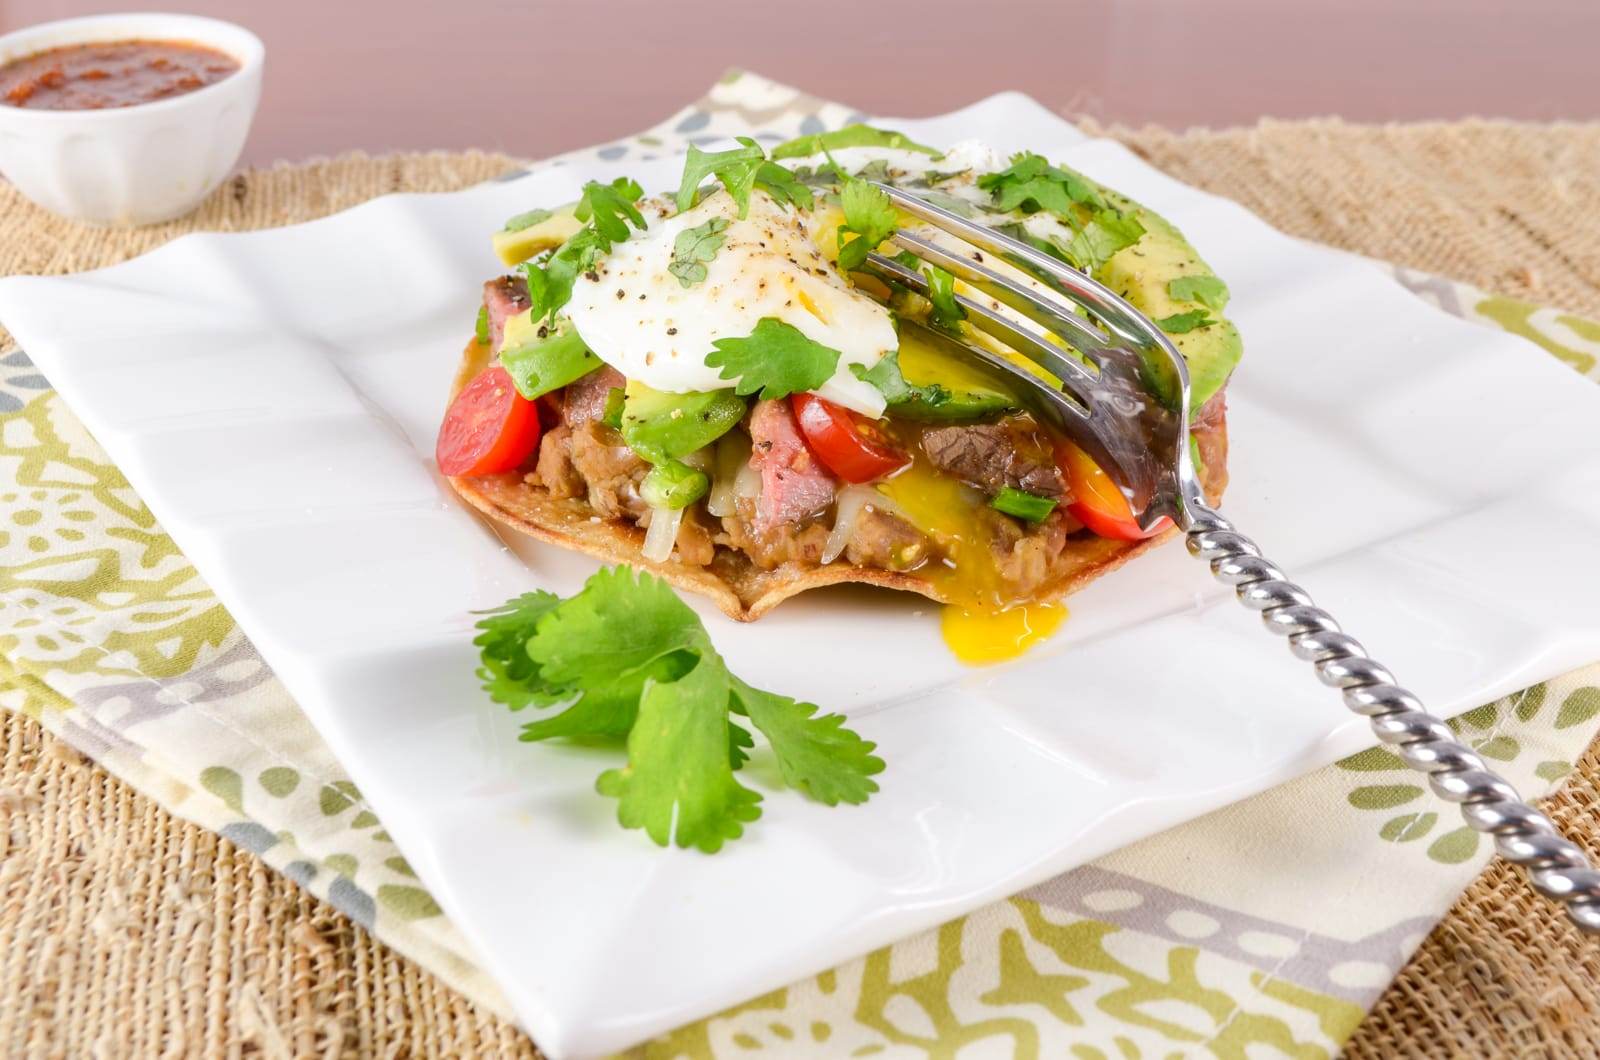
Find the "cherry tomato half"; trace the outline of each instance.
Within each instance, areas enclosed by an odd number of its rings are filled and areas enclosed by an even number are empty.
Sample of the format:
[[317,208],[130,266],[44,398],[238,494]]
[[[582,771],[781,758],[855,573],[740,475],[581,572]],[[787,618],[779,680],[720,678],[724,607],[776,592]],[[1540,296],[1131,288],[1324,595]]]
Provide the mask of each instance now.
[[497,365],[480,372],[458,395],[451,405],[441,425],[436,447],[436,461],[441,471],[448,476],[479,476],[510,470],[520,465],[537,446],[541,433],[537,406],[519,394],[505,370]]
[[851,483],[864,483],[884,476],[908,463],[909,457],[887,443],[870,421],[861,420],[849,411],[808,393],[791,395],[791,404],[801,431],[821,462],[833,473]]
[[1143,540],[1165,530],[1171,521],[1164,518],[1150,531],[1144,531],[1134,519],[1131,508],[1126,498],[1110,477],[1084,451],[1069,443],[1061,443],[1058,455],[1067,475],[1074,501],[1068,506],[1071,514],[1097,535],[1113,539],[1131,541]]

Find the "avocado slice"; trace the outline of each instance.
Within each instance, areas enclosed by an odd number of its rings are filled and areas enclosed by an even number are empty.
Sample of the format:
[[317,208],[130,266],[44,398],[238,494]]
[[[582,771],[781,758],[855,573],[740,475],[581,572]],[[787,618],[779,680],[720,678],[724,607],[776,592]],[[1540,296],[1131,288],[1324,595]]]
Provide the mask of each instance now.
[[507,318],[500,360],[517,390],[524,398],[531,400],[563,386],[600,367],[602,363],[590,350],[566,318],[558,317],[552,326],[535,325],[531,318],[531,309]]
[[1022,406],[1016,397],[994,373],[960,352],[947,348],[951,341],[940,333],[902,317],[899,349],[884,356],[870,371],[857,371],[858,376],[875,385],[884,394],[891,416],[925,422],[963,422],[989,419]]
[[626,443],[644,460],[659,465],[678,459],[712,442],[736,425],[745,416],[746,402],[729,390],[689,393],[673,393],[654,390],[630,379],[626,386],[621,421],[621,432]]
[[584,226],[574,215],[578,203],[571,203],[546,211],[531,211],[512,219],[503,230],[495,233],[493,237],[494,250],[504,264],[514,266],[531,258],[542,251],[560,246]]
[[1222,389],[1242,355],[1242,342],[1236,326],[1198,301],[1172,299],[1168,283],[1183,277],[1216,276],[1179,230],[1158,214],[1129,199],[1102,187],[1105,198],[1123,211],[1135,215],[1146,231],[1136,243],[1116,253],[1097,272],[1095,277],[1154,321],[1196,309],[1208,311],[1213,322],[1181,334],[1168,335],[1187,361],[1191,385],[1191,409],[1197,409]]

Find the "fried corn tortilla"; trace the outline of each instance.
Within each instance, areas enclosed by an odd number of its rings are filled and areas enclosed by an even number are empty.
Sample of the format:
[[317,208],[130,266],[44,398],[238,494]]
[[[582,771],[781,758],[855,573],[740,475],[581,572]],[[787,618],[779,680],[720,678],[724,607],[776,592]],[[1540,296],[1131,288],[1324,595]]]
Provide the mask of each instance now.
[[[738,621],[754,621],[790,597],[825,586],[855,583],[913,592],[943,603],[951,602],[936,580],[916,571],[899,572],[853,565],[842,556],[827,565],[784,564],[765,571],[742,553],[719,545],[710,564],[702,568],[680,562],[676,554],[666,562],[651,562],[640,555],[646,531],[623,519],[595,520],[594,512],[582,498],[558,499],[520,470],[487,476],[449,478],[451,485],[462,498],[494,522],[544,542],[612,562],[625,563],[653,571],[675,587],[707,596],[724,612]],[[1058,576],[1034,595],[1040,603],[1061,599],[1176,535],[1175,529],[1138,542],[1122,542],[1082,532],[1067,539]],[[1204,439],[1205,462],[1202,482],[1214,504],[1226,485],[1226,427],[1220,419],[1211,436]],[[489,363],[489,347],[469,340],[450,393],[451,399]]]

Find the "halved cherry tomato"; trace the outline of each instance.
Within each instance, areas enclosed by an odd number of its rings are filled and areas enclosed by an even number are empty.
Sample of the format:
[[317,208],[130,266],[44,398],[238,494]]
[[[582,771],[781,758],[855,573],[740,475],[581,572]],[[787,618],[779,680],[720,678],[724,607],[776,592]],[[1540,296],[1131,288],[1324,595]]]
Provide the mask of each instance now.
[[1102,537],[1120,540],[1135,541],[1145,539],[1163,531],[1170,525],[1170,520],[1163,518],[1152,530],[1144,531],[1135,520],[1129,502],[1107,473],[1077,446],[1063,442],[1058,449],[1058,457],[1067,474],[1074,501],[1068,506],[1071,514],[1093,532]]
[[906,465],[910,458],[887,443],[872,423],[859,418],[849,411],[808,393],[791,395],[792,408],[803,434],[821,462],[836,475],[852,483],[864,483],[884,476]]
[[436,446],[436,461],[441,471],[448,476],[479,476],[510,470],[520,465],[537,446],[541,432],[536,404],[519,395],[506,371],[497,365],[480,372],[460,393],[452,403],[441,425]]

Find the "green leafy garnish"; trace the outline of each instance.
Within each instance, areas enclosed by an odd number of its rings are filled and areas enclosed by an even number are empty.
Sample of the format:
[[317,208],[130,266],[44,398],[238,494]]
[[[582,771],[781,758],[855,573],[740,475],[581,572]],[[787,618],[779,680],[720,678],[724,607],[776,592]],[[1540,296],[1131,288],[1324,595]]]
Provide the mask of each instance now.
[[1076,232],[1065,248],[1068,257],[1077,268],[1092,272],[1101,267],[1117,252],[1136,243],[1146,233],[1143,225],[1136,217],[1123,215],[1111,209],[1098,210],[1091,220]]
[[752,334],[744,338],[720,339],[713,342],[715,349],[704,358],[708,366],[721,369],[719,377],[726,380],[738,379],[734,391],[742,397],[759,391],[762,399],[781,398],[793,393],[816,390],[835,373],[840,351],[814,342],[798,329],[773,317],[760,319]]
[[592,270],[599,261],[609,253],[613,244],[628,239],[628,222],[642,231],[646,226],[634,203],[644,194],[637,183],[625,177],[606,185],[591,181],[585,185],[583,196],[575,212],[578,219],[589,222],[543,261],[523,262],[519,267],[527,281],[533,320],[537,322],[551,317],[569,301],[576,277]]
[[1014,156],[1010,166],[1002,171],[981,175],[977,181],[978,187],[991,193],[996,209],[1005,212],[1019,209],[1025,212],[1048,211],[1064,219],[1072,218],[1074,204],[1097,208],[1105,207],[1105,203],[1092,183],[1079,174],[1053,165],[1042,156],[1027,151]]
[[887,405],[894,407],[914,405],[924,411],[933,411],[946,404],[951,398],[950,390],[939,384],[915,385],[905,379],[899,364],[897,351],[891,351],[883,356],[870,370],[859,364],[850,365],[851,371],[858,378],[876,387],[884,396]]
[[514,216],[505,222],[504,231],[509,232],[519,232],[542,222],[553,216],[553,211],[546,209],[533,209]]
[[756,171],[756,186],[765,190],[780,205],[794,204],[803,209],[810,210],[815,205],[812,190],[786,167],[770,161],[762,164]]
[[871,777],[884,768],[872,745],[844,726],[840,714],[818,715],[816,706],[750,687],[729,672],[697,616],[660,579],[615,566],[596,573],[576,595],[565,600],[545,592],[528,593],[491,612],[479,622],[480,677],[490,697],[512,708],[565,706],[561,713],[526,726],[522,738],[626,738],[627,765],[601,773],[596,790],[618,800],[618,821],[626,828],[642,828],[655,843],[715,852],[760,816],[761,795],[739,783],[734,772],[745,760],[753,739],[730,715],[743,714],[766,736],[785,782],[825,804],[863,803],[878,787]]
[[977,214],[972,203],[966,200],[935,189],[916,190],[918,196],[933,204],[956,214],[961,217],[971,219]]
[[966,311],[957,303],[953,287],[954,275],[939,267],[931,264],[925,266],[922,271],[929,284],[929,299],[932,305],[931,323],[947,330],[955,329],[966,317]]
[[1177,302],[1196,301],[1216,312],[1221,312],[1226,306],[1230,293],[1224,281],[1215,276],[1199,275],[1176,278],[1168,282],[1167,289],[1169,296]]
[[942,157],[942,151],[914,142],[901,133],[860,124],[852,124],[836,130],[802,136],[782,143],[772,150],[771,157],[775,159],[810,156],[828,151],[856,147],[874,147],[906,150],[925,154],[934,158]]
[[991,501],[991,506],[997,510],[1032,523],[1041,522],[1053,512],[1059,502],[1054,498],[1037,495],[1011,487],[1003,487]]
[[1216,323],[1209,315],[1206,309],[1197,309],[1160,318],[1154,322],[1164,331],[1170,334],[1183,334]]
[[680,213],[694,207],[700,185],[709,177],[715,176],[738,205],[740,219],[747,215],[749,193],[754,184],[757,169],[765,159],[765,153],[758,143],[749,137],[739,137],[740,147],[718,152],[705,152],[693,144],[689,146],[675,205]]
[[718,152],[705,152],[691,144],[675,201],[680,213],[694,206],[701,184],[709,177],[715,177],[724,187],[737,205],[739,218],[747,217],[751,189],[759,186],[781,204],[795,203],[808,210],[814,205],[811,191],[787,168],[767,160],[765,152],[756,141],[748,137],[738,137],[740,147]]
[[[845,182],[841,196],[841,206],[846,220],[838,232],[838,264],[841,270],[850,271],[861,268],[870,252],[890,236],[898,226],[898,216],[887,195],[882,189],[864,181],[850,179]],[[855,238],[845,241],[846,233],[854,234]]]
[[708,274],[707,266],[715,257],[726,238],[725,232],[729,223],[726,218],[714,217],[701,225],[683,230],[675,237],[671,263],[667,271],[676,278],[685,289],[706,279]]
[[645,221],[634,204],[643,196],[642,188],[629,178],[620,177],[608,185],[593,181],[587,183],[575,212],[578,221],[591,221],[595,230],[612,243],[625,241],[629,237],[628,222],[641,231],[645,228]]
[[480,306],[477,316],[475,330],[476,341],[481,345],[487,345],[491,343],[492,337],[489,321],[487,304]]

